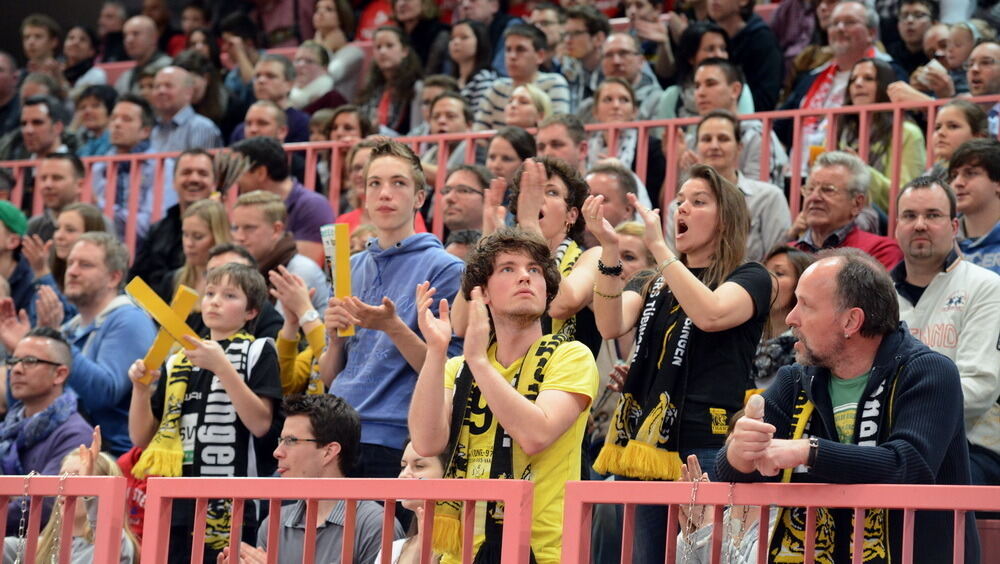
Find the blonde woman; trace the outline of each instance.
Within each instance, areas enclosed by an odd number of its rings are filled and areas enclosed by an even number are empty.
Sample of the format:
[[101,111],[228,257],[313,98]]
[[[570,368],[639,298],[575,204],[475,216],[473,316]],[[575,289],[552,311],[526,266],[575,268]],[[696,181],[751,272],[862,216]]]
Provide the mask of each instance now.
[[188,207],[182,217],[182,245],[186,263],[166,277],[161,285],[159,293],[164,299],[169,301],[178,287],[182,284],[195,290],[200,295],[204,289],[210,249],[215,245],[230,242],[230,229],[229,222],[224,206],[218,201],[208,199],[197,202]]
[[533,84],[527,83],[515,88],[504,110],[504,114],[506,125],[520,127],[525,129],[537,127],[539,123],[552,114],[552,105],[550,97],[543,91]]
[[[76,450],[72,451],[63,458],[60,475],[79,476],[110,476],[115,477],[123,475],[115,460],[107,454],[100,452],[100,427],[94,429],[92,446],[88,449],[82,445]],[[70,564],[88,564],[94,561],[95,524],[97,501],[92,498],[78,498],[73,517],[73,537],[71,543]],[[52,562],[58,550],[60,518],[55,517],[62,511],[61,502],[57,502],[51,517],[38,539],[36,562]],[[128,527],[126,518],[122,533],[119,564],[133,564],[139,561],[140,546],[138,540]],[[4,541],[4,562],[13,562],[17,558],[20,547],[20,540],[14,537],[6,537]]]

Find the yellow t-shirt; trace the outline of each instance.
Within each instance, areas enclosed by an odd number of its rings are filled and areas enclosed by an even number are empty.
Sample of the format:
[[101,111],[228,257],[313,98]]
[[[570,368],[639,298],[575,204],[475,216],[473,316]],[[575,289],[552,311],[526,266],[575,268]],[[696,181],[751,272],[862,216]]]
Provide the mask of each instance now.
[[[528,457],[514,441],[514,456],[520,460],[526,457],[531,479],[535,482],[531,544],[538,563],[560,563],[564,493],[566,481],[580,479],[582,441],[590,409],[584,409],[570,428],[550,446],[540,453]],[[593,355],[587,347],[578,341],[569,341],[559,346],[547,363],[539,391],[558,390],[587,396],[593,403],[598,387],[598,371]],[[488,479],[492,460],[493,436],[496,429],[496,418],[487,415],[485,398],[481,395],[471,413],[472,427],[468,449],[468,479]],[[508,382],[512,381],[521,366],[523,358],[504,368],[495,359],[495,344],[488,350],[488,357],[492,365]],[[451,391],[465,358],[460,356],[448,360],[445,370],[445,387]],[[481,502],[477,505],[474,555],[484,539],[484,525],[485,503]],[[441,561],[446,564],[457,564],[461,560],[447,555]],[[531,378],[530,374],[522,373],[521,378]]]

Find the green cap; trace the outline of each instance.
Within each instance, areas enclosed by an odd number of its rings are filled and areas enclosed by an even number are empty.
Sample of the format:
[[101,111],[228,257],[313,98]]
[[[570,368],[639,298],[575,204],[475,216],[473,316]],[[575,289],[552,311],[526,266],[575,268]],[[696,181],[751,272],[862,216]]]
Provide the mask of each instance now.
[[5,226],[7,230],[18,235],[22,236],[26,233],[27,225],[27,220],[23,212],[8,201],[0,201],[0,220]]

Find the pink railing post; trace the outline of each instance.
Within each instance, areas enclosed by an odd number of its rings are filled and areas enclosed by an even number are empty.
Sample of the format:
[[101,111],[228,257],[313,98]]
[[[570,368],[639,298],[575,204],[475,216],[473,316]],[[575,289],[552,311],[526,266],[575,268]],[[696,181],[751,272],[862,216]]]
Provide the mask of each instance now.
[[[650,128],[643,126],[638,128],[638,136],[635,160],[636,166],[636,174],[643,183],[646,184],[648,162],[648,150],[645,149],[648,145],[649,134]],[[651,202],[654,208],[658,206],[656,202]]]
[[448,159],[450,152],[449,142],[440,139],[437,143],[438,148],[437,165],[433,189],[433,214],[432,231],[434,235],[440,239],[443,239],[444,228],[443,219],[443,197],[441,192],[444,186],[446,180]]
[[[154,163],[152,205],[150,221],[155,222],[162,218],[164,213],[163,206],[165,183],[165,159],[153,159]],[[178,188],[174,187],[175,191]]]
[[893,112],[893,122],[889,162],[891,164],[890,183],[888,197],[888,232],[890,236],[894,236],[896,221],[896,196],[900,188],[901,171],[903,158],[902,154],[903,144],[903,110],[897,107]]
[[769,117],[765,117],[762,121],[762,131],[759,168],[759,176],[758,180],[770,183],[772,182],[771,175],[771,165],[770,167],[771,157],[772,121]]
[[862,108],[859,115],[858,140],[858,155],[861,160],[867,163],[869,159],[870,147],[870,125],[872,114]]
[[307,144],[305,151],[305,177],[303,181],[305,187],[311,190],[318,191],[317,180],[318,151]]

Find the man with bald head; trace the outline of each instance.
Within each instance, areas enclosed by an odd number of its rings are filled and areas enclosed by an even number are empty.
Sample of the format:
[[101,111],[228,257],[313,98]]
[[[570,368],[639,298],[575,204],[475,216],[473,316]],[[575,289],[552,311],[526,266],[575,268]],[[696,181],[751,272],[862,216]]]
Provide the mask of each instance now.
[[126,21],[123,29],[124,37],[124,47],[129,59],[136,62],[136,66],[123,73],[115,83],[116,90],[122,94],[132,91],[138,93],[138,80],[147,66],[160,66],[170,61],[169,57],[158,50],[158,41],[159,35],[155,22],[149,17],[141,15],[133,17]]
[[183,151],[194,148],[215,148],[223,145],[220,131],[214,122],[196,113],[191,105],[194,88],[193,76],[187,71],[177,66],[168,66],[159,71],[155,77],[152,103],[156,114],[156,122],[151,135],[152,150],[156,152],[171,151]]

